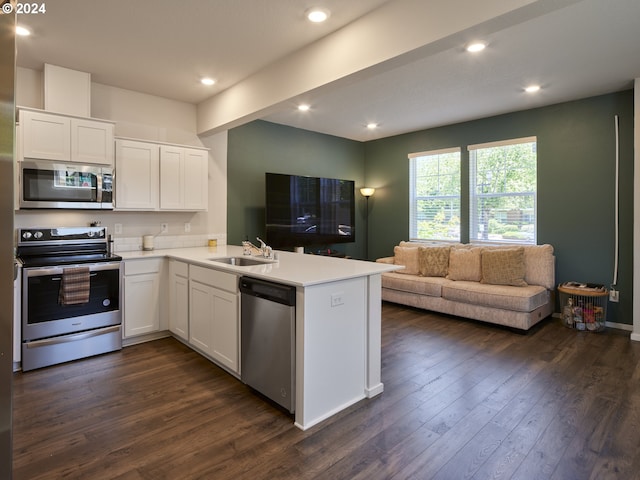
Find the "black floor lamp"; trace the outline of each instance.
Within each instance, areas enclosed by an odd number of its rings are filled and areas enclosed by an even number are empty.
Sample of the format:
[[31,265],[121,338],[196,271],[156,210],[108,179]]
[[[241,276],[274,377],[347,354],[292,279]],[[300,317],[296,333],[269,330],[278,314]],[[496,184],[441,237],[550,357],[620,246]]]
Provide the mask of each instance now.
[[361,195],[365,197],[366,201],[366,224],[365,247],[365,260],[369,260],[368,242],[369,232],[369,222],[368,218],[369,214],[369,199],[375,192],[375,188],[368,187],[364,187],[360,189]]

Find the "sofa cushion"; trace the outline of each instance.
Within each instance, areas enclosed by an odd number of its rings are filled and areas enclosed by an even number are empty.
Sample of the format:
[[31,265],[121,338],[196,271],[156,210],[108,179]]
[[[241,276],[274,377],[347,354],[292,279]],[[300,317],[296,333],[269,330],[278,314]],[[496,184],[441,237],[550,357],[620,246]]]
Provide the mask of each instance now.
[[427,277],[445,277],[448,272],[450,250],[449,246],[432,246],[428,247],[420,247],[419,252],[419,259],[420,275]]
[[526,312],[530,312],[540,307],[549,301],[549,291],[542,286],[530,285],[523,287],[484,284],[476,282],[461,281],[448,283],[442,287],[442,297],[453,301],[502,309]]
[[395,246],[394,249],[394,263],[397,265],[402,265],[406,267],[397,273],[412,275],[419,275],[419,258],[418,260],[419,249],[415,248]]
[[490,249],[484,249],[481,254],[481,283],[497,285],[508,285],[522,287],[527,285],[524,279],[525,275],[524,248],[520,247],[514,248]]
[[416,248],[426,245],[422,242],[402,241],[397,245],[404,248]]
[[479,282],[481,278],[481,256],[482,248],[476,247],[471,248],[451,248],[450,253],[448,274],[446,278],[458,281],[474,281]]
[[398,272],[386,272],[381,275],[383,289],[384,288],[421,295],[434,296],[441,296],[443,285],[451,282],[442,277],[426,277],[402,275],[399,270]]
[[524,280],[531,285],[540,285],[552,290],[555,288],[555,259],[553,246],[548,244],[541,245],[532,245],[524,246],[524,259],[526,271]]

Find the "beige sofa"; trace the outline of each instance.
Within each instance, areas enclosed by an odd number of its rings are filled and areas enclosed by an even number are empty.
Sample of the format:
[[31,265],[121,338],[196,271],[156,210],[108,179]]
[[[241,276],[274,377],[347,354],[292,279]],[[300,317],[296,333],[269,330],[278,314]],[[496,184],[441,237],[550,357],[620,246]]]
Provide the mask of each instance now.
[[555,280],[555,259],[552,245],[509,246],[439,245],[418,242],[401,242],[394,250],[394,256],[378,259],[379,262],[403,265],[404,269],[382,274],[382,300],[448,314],[494,323],[526,331],[553,312]]

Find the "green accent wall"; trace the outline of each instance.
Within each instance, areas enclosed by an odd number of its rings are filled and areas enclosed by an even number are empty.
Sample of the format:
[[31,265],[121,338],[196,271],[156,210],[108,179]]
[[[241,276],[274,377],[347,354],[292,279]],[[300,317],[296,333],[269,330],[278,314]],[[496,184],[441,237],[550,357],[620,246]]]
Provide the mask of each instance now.
[[[538,190],[537,203],[539,244],[548,243],[554,246],[556,258],[556,283],[571,280],[611,285],[614,271],[615,136],[614,117],[618,114],[620,131],[619,236],[619,260],[617,288],[620,292],[620,304],[608,303],[608,321],[632,325],[633,208],[633,90],[606,95],[395,136],[363,143],[261,121],[253,122],[228,131],[228,244],[239,244],[246,234],[251,239],[264,234],[264,172],[271,172],[350,179],[356,181],[356,187],[371,186],[377,189],[369,204],[369,259],[392,255],[394,245],[408,238],[409,226],[408,190],[409,186],[409,153],[459,146],[463,155],[463,206],[468,200],[468,164],[467,145],[536,135],[538,142]],[[365,200],[356,192],[357,211],[356,220],[357,243],[335,246],[349,256],[364,258]],[[468,228],[468,212],[462,211],[462,233]]]
[[[462,150],[463,184],[462,205],[468,204],[468,162],[467,145],[536,135],[538,156],[537,242],[553,244],[556,257],[556,283],[572,280],[610,285],[614,274],[615,135],[613,118],[618,114],[620,131],[619,202],[619,263],[617,288],[620,292],[620,303],[608,303],[608,321],[632,325],[633,208],[633,90],[606,95],[396,136],[365,143],[366,183],[377,189],[370,205],[370,254],[373,258],[392,255],[394,244],[408,239],[409,225],[409,153],[459,146]],[[468,212],[461,212],[461,232],[468,230]]]
[[356,242],[332,246],[318,244],[317,248],[332,248],[354,258],[364,258],[365,204],[357,189],[363,186],[365,168],[364,161],[364,143],[303,130],[263,121],[255,121],[230,130],[228,136],[227,168],[228,172],[227,240],[228,244],[239,244],[247,235],[254,244],[256,236],[265,237],[265,172],[346,179],[356,181]]

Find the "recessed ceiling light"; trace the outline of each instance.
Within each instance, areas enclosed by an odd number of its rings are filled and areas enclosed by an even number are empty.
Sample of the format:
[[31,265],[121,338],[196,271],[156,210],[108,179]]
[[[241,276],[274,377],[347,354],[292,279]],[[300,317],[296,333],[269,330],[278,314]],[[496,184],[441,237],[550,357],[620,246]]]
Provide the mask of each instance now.
[[481,42],[474,42],[476,43],[469,44],[466,49],[469,52],[474,53],[479,52],[485,49],[486,48],[486,44]]
[[210,86],[215,84],[215,80],[211,78],[206,77],[201,79],[201,83],[205,85]]
[[301,111],[305,111],[305,112],[309,110],[310,109],[310,105],[306,104],[301,104],[298,106],[298,110]]
[[16,27],[15,31],[17,35],[22,36],[29,36],[31,33],[31,31],[25,27],[20,26],[16,26]]
[[367,124],[367,129],[372,130],[378,128],[378,124],[372,122]]
[[538,85],[531,85],[525,88],[525,92],[530,93],[534,93],[539,91],[541,87]]
[[321,23],[325,21],[329,18],[329,11],[324,9],[314,8],[307,11],[306,15],[308,20],[314,23]]

